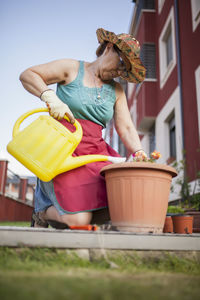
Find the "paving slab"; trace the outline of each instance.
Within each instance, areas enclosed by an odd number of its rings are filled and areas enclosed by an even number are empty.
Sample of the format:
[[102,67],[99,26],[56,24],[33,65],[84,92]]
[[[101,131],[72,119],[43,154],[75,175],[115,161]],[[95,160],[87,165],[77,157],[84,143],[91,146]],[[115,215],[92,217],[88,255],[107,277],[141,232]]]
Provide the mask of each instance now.
[[38,228],[20,227],[0,226],[0,246],[15,247],[41,247],[73,249],[106,249],[141,250],[145,250],[188,251],[200,251],[200,234],[142,234],[129,232],[109,231],[98,231],[68,230],[62,230]]

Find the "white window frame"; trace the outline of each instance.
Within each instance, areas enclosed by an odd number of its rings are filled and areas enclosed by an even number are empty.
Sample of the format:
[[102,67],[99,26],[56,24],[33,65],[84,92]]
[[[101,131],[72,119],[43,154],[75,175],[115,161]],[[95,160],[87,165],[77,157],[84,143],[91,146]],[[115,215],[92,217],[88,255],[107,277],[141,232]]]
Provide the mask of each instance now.
[[191,8],[192,20],[192,24],[193,32],[195,31],[197,27],[200,22],[200,1],[198,0],[191,0]]
[[[170,153],[169,127],[168,121],[173,112],[175,117],[176,135],[176,160],[177,162],[183,159],[183,141],[182,136],[181,119],[180,96],[180,89],[177,85],[177,87],[164,106],[157,116],[155,124],[156,146],[156,150],[160,152],[163,156],[159,159],[159,163],[166,164],[168,157],[169,159]],[[171,201],[179,198],[180,187],[175,184],[177,177],[171,182],[175,188],[174,193],[171,193],[169,200]]]
[[197,105],[198,123],[199,133],[199,142],[200,140],[200,65],[199,65],[195,72],[196,89],[196,93]]
[[182,140],[181,118],[180,99],[180,90],[178,86],[177,87],[166,103],[162,109],[159,113],[156,119],[155,129],[156,137],[156,149],[161,152],[162,156],[163,157],[159,159],[159,162],[164,163],[166,163],[170,155],[169,134],[169,126],[168,121],[173,112],[174,112],[175,119],[176,133],[176,150],[177,158],[176,156],[177,161],[181,160],[182,158],[183,141]]
[[[159,38],[159,61],[160,85],[160,89],[162,89],[167,80],[168,79],[176,64],[176,48],[175,33],[174,14],[174,8],[172,7],[170,11],[162,31]],[[166,66],[166,55],[167,57],[166,48],[166,43],[165,38],[166,34],[169,29],[170,26],[171,28],[172,42],[172,59],[168,66]]]
[[160,14],[164,5],[165,0],[158,0],[158,13]]

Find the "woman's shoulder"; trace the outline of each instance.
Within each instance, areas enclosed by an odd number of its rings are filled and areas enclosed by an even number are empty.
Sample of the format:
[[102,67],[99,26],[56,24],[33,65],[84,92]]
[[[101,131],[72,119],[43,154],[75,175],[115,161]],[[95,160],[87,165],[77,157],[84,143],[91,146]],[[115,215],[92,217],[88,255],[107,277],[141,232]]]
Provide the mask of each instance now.
[[58,62],[59,63],[63,65],[63,67],[67,67],[67,69],[71,69],[69,68],[75,69],[73,68],[78,68],[79,66],[80,61],[78,60],[73,59],[69,58],[65,58],[57,60]]
[[80,62],[79,60],[71,59],[69,58],[59,59],[59,64],[62,65],[62,68],[64,75],[65,80],[61,83],[64,84],[64,85],[69,83],[75,79],[78,73]]

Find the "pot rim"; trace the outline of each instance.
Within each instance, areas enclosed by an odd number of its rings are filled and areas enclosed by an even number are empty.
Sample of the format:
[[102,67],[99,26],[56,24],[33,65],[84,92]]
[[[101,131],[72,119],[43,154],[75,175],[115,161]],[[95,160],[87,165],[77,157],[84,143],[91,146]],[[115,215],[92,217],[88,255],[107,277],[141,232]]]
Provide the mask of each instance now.
[[182,214],[177,214],[173,216],[172,217],[172,218],[177,217],[187,217],[185,218],[189,217],[193,217],[193,216],[186,214],[188,215]]
[[152,169],[167,172],[171,174],[173,178],[177,176],[177,171],[172,167],[164,164],[160,164],[147,162],[124,162],[122,163],[118,163],[110,164],[104,167],[100,170],[100,174],[104,176],[106,171],[121,169]]

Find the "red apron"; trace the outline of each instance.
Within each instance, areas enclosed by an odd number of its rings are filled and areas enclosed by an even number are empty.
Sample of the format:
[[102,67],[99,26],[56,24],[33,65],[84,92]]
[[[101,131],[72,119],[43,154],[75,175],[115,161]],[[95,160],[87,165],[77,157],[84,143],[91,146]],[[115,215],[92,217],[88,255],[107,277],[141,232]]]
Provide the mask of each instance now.
[[[100,175],[100,170],[106,165],[110,164],[110,162],[104,161],[102,162],[98,162],[90,163],[76,169],[60,174],[53,179],[55,195],[58,202],[63,209],[67,212],[72,213],[95,210],[107,207],[107,200],[105,180],[103,176]],[[120,155],[106,143],[102,137],[102,126],[91,121],[79,119],[78,120],[82,126],[83,132],[83,136],[73,155],[74,156],[93,154],[102,154],[104,155],[120,157]],[[74,131],[74,127],[64,119],[60,122],[66,127],[72,131]]]

